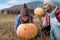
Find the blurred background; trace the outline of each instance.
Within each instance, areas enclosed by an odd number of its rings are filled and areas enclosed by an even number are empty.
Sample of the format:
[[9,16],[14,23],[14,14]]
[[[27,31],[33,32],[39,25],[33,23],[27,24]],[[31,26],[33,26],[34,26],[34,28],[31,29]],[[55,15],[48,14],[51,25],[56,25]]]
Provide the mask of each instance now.
[[[43,0],[1,0],[0,3],[0,14],[18,14],[19,13],[21,8],[24,3],[26,3],[29,8],[31,11],[32,13],[33,11],[36,7],[43,7]],[[59,6],[60,8],[60,0],[56,0],[58,8]]]

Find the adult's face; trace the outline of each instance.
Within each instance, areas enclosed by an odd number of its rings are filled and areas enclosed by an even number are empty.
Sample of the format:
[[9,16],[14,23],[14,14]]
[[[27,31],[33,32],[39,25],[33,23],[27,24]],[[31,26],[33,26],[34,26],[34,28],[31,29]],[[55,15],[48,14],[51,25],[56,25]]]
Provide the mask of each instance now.
[[45,11],[49,11],[51,8],[51,6],[49,4],[45,3],[43,3],[43,8],[44,6]]

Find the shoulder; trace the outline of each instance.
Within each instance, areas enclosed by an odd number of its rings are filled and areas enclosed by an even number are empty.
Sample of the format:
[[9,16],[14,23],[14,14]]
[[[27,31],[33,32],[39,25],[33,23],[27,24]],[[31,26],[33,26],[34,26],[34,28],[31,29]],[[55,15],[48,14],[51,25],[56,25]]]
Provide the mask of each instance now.
[[20,20],[21,16],[19,13],[16,18],[16,20]]
[[19,14],[18,13],[17,18],[20,18],[22,16]]
[[22,15],[18,14],[17,17],[20,17]]

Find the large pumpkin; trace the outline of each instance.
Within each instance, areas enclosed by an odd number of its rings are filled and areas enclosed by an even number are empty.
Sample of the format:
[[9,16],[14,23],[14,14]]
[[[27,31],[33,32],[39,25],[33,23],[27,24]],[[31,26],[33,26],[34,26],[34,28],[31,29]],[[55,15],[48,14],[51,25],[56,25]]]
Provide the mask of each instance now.
[[43,16],[44,14],[44,10],[41,8],[37,8],[34,10],[34,14],[38,16]]
[[17,29],[17,33],[16,31],[17,35],[17,36],[27,39],[31,39],[35,37],[37,35],[38,31],[37,27],[33,24],[32,23],[29,23],[25,24],[20,24],[18,28]]

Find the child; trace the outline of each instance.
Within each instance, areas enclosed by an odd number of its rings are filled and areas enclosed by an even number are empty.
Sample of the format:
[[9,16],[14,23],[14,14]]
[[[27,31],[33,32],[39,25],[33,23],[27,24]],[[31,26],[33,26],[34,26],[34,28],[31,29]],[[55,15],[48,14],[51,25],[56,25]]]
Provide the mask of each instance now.
[[51,35],[51,40],[60,40],[60,8],[58,8],[56,12],[56,14],[53,20],[52,21],[51,26],[50,37]]
[[33,22],[33,18],[30,14],[29,10],[26,4],[24,4],[24,5],[21,9],[20,13],[17,18],[15,23],[14,30],[15,34],[16,33],[17,27],[21,24],[28,23],[32,23]]

